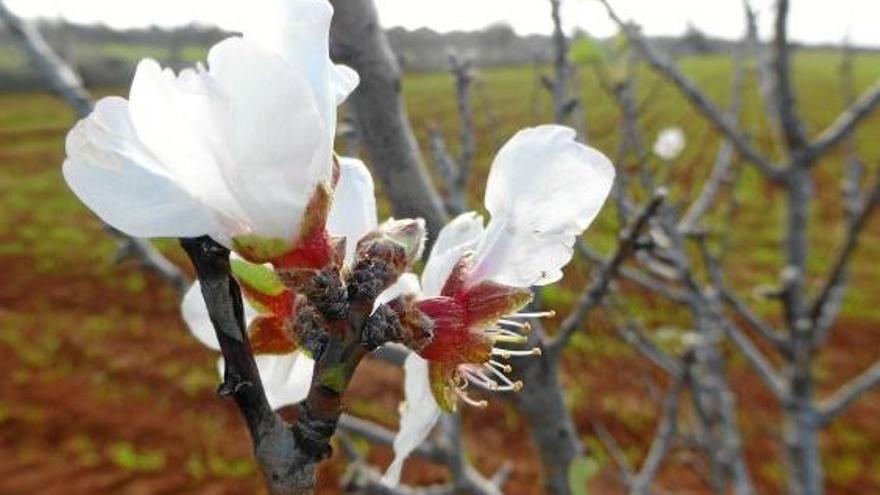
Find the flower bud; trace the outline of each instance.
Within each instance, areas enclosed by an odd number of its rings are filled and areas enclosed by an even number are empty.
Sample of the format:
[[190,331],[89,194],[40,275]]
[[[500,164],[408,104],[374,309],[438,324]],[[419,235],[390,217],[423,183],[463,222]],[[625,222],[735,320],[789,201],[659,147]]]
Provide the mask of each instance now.
[[420,219],[395,220],[391,219],[361,239],[357,245],[356,260],[349,277],[349,294],[352,299],[372,303],[380,293],[389,287],[420,257],[426,236],[424,222]]
[[414,295],[408,294],[398,297],[378,307],[369,318],[362,333],[362,342],[369,350],[391,342],[399,343],[415,351],[419,351],[429,343],[435,331],[435,324],[429,317],[418,309]]
[[357,256],[374,255],[382,252],[385,257],[401,268],[400,274],[420,257],[424,248],[426,237],[425,223],[423,219],[406,219],[400,220],[390,219],[359,241],[357,248]]

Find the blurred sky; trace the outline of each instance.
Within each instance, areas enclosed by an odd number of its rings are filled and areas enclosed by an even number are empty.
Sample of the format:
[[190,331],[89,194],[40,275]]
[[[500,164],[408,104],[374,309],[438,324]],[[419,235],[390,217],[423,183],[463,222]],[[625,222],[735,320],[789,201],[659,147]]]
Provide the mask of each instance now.
[[[229,29],[235,26],[236,6],[247,5],[247,0],[6,0],[9,7],[24,16],[63,17],[74,22],[101,22],[118,27],[141,27],[153,24],[171,26],[191,23],[218,24]],[[472,30],[500,21],[510,23],[518,33],[548,33],[551,29],[548,0],[376,0],[384,26],[427,27],[442,31],[457,29]],[[616,8],[627,18],[634,18],[648,34],[682,34],[689,22],[711,35],[737,39],[743,31],[741,0],[612,0]],[[790,30],[792,39],[809,42],[840,42],[847,33],[856,45],[880,46],[880,0],[792,0]],[[567,30],[579,25],[595,36],[604,37],[614,33],[615,29],[596,0],[563,0],[564,18]],[[751,0],[762,15],[762,33],[769,33],[773,0]]]

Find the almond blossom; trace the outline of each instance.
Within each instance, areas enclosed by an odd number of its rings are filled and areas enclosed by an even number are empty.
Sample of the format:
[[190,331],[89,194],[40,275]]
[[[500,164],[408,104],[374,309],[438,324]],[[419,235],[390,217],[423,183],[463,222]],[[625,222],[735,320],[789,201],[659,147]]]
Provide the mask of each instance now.
[[[275,409],[301,401],[309,393],[315,361],[300,347],[294,326],[296,307],[296,296],[291,289],[285,286],[270,266],[251,263],[233,255],[231,262],[232,271],[241,286],[244,297],[245,321],[251,345],[270,406]],[[351,265],[359,240],[378,228],[373,179],[361,160],[341,157],[338,182],[333,193],[333,201],[328,217],[327,228],[331,236],[345,240],[347,265]],[[198,281],[190,287],[182,302],[182,315],[192,334],[204,345],[219,352],[220,348]],[[221,377],[224,370],[222,357],[219,366]],[[388,296],[382,294],[379,301],[387,300]]]
[[489,391],[517,391],[524,385],[507,377],[513,369],[505,361],[512,356],[540,354],[540,349],[522,349],[515,347],[526,342],[527,318],[545,316],[550,314],[520,312],[532,300],[529,287],[549,284],[562,278],[562,268],[572,259],[574,242],[596,217],[609,194],[615,175],[611,162],[600,152],[576,142],[574,130],[562,126],[549,125],[522,130],[503,146],[495,158],[488,180],[484,203],[491,217],[485,227],[482,217],[472,212],[457,217],[440,232],[421,278],[422,292],[412,305],[433,323],[433,337],[428,345],[407,357],[405,387],[406,403],[402,413],[400,430],[394,444],[395,457],[384,480],[393,484],[399,481],[403,460],[426,438],[442,411],[452,411],[459,402],[485,407],[485,401],[475,399],[466,392],[471,385]]
[[685,135],[682,129],[678,127],[668,127],[659,132],[653,147],[653,152],[662,159],[668,161],[673,160],[679,156],[683,150],[686,144],[686,140]]
[[143,60],[137,67],[128,98],[111,97],[100,100],[91,115],[77,124],[67,137],[64,177],[75,194],[106,223],[134,237],[196,237],[207,235],[250,260],[259,263],[275,260],[304,244],[323,239],[334,169],[332,148],[336,124],[336,108],[358,84],[358,74],[346,67],[333,64],[329,57],[329,25],[334,10],[326,0],[258,0],[242,10],[242,35],[224,40],[211,48],[206,64],[175,73],[152,60]]

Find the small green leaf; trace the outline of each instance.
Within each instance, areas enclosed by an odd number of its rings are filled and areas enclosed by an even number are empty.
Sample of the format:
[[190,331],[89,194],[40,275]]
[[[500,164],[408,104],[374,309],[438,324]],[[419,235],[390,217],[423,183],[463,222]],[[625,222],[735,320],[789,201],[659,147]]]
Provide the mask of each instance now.
[[603,57],[603,53],[600,46],[592,40],[588,38],[580,38],[574,42],[570,48],[569,55],[572,62],[576,64],[583,65],[591,64],[601,61]]
[[580,456],[572,462],[569,468],[568,478],[570,491],[575,495],[587,495],[588,493],[586,486],[589,481],[598,474],[600,469],[598,464],[594,459],[583,456]]
[[289,252],[293,247],[290,242],[277,238],[266,238],[255,235],[243,235],[232,238],[233,249],[242,256],[250,260],[260,262],[267,262],[279,257]]
[[260,293],[270,296],[278,296],[286,289],[274,271],[266,266],[248,262],[242,259],[233,258],[231,261],[232,272],[238,280],[249,288]]

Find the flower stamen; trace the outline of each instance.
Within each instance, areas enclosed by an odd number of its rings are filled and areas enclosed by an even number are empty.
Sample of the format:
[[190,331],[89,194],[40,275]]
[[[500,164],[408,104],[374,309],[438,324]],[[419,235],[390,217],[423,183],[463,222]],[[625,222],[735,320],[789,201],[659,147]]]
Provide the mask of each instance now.
[[556,313],[553,309],[548,311],[534,312],[525,312],[508,315],[506,318],[520,319],[535,318],[552,318],[556,316]]
[[487,363],[490,365],[497,368],[501,371],[505,373],[510,373],[513,371],[513,367],[511,365],[507,364],[501,363],[495,360],[491,360]]
[[484,400],[476,400],[468,396],[463,390],[456,387],[453,389],[457,396],[461,400],[467,404],[479,408],[486,408],[488,405],[488,401]]
[[538,356],[542,354],[541,348],[536,347],[529,350],[513,350],[497,348],[493,348],[490,354],[498,356],[503,359],[508,359],[514,356]]

